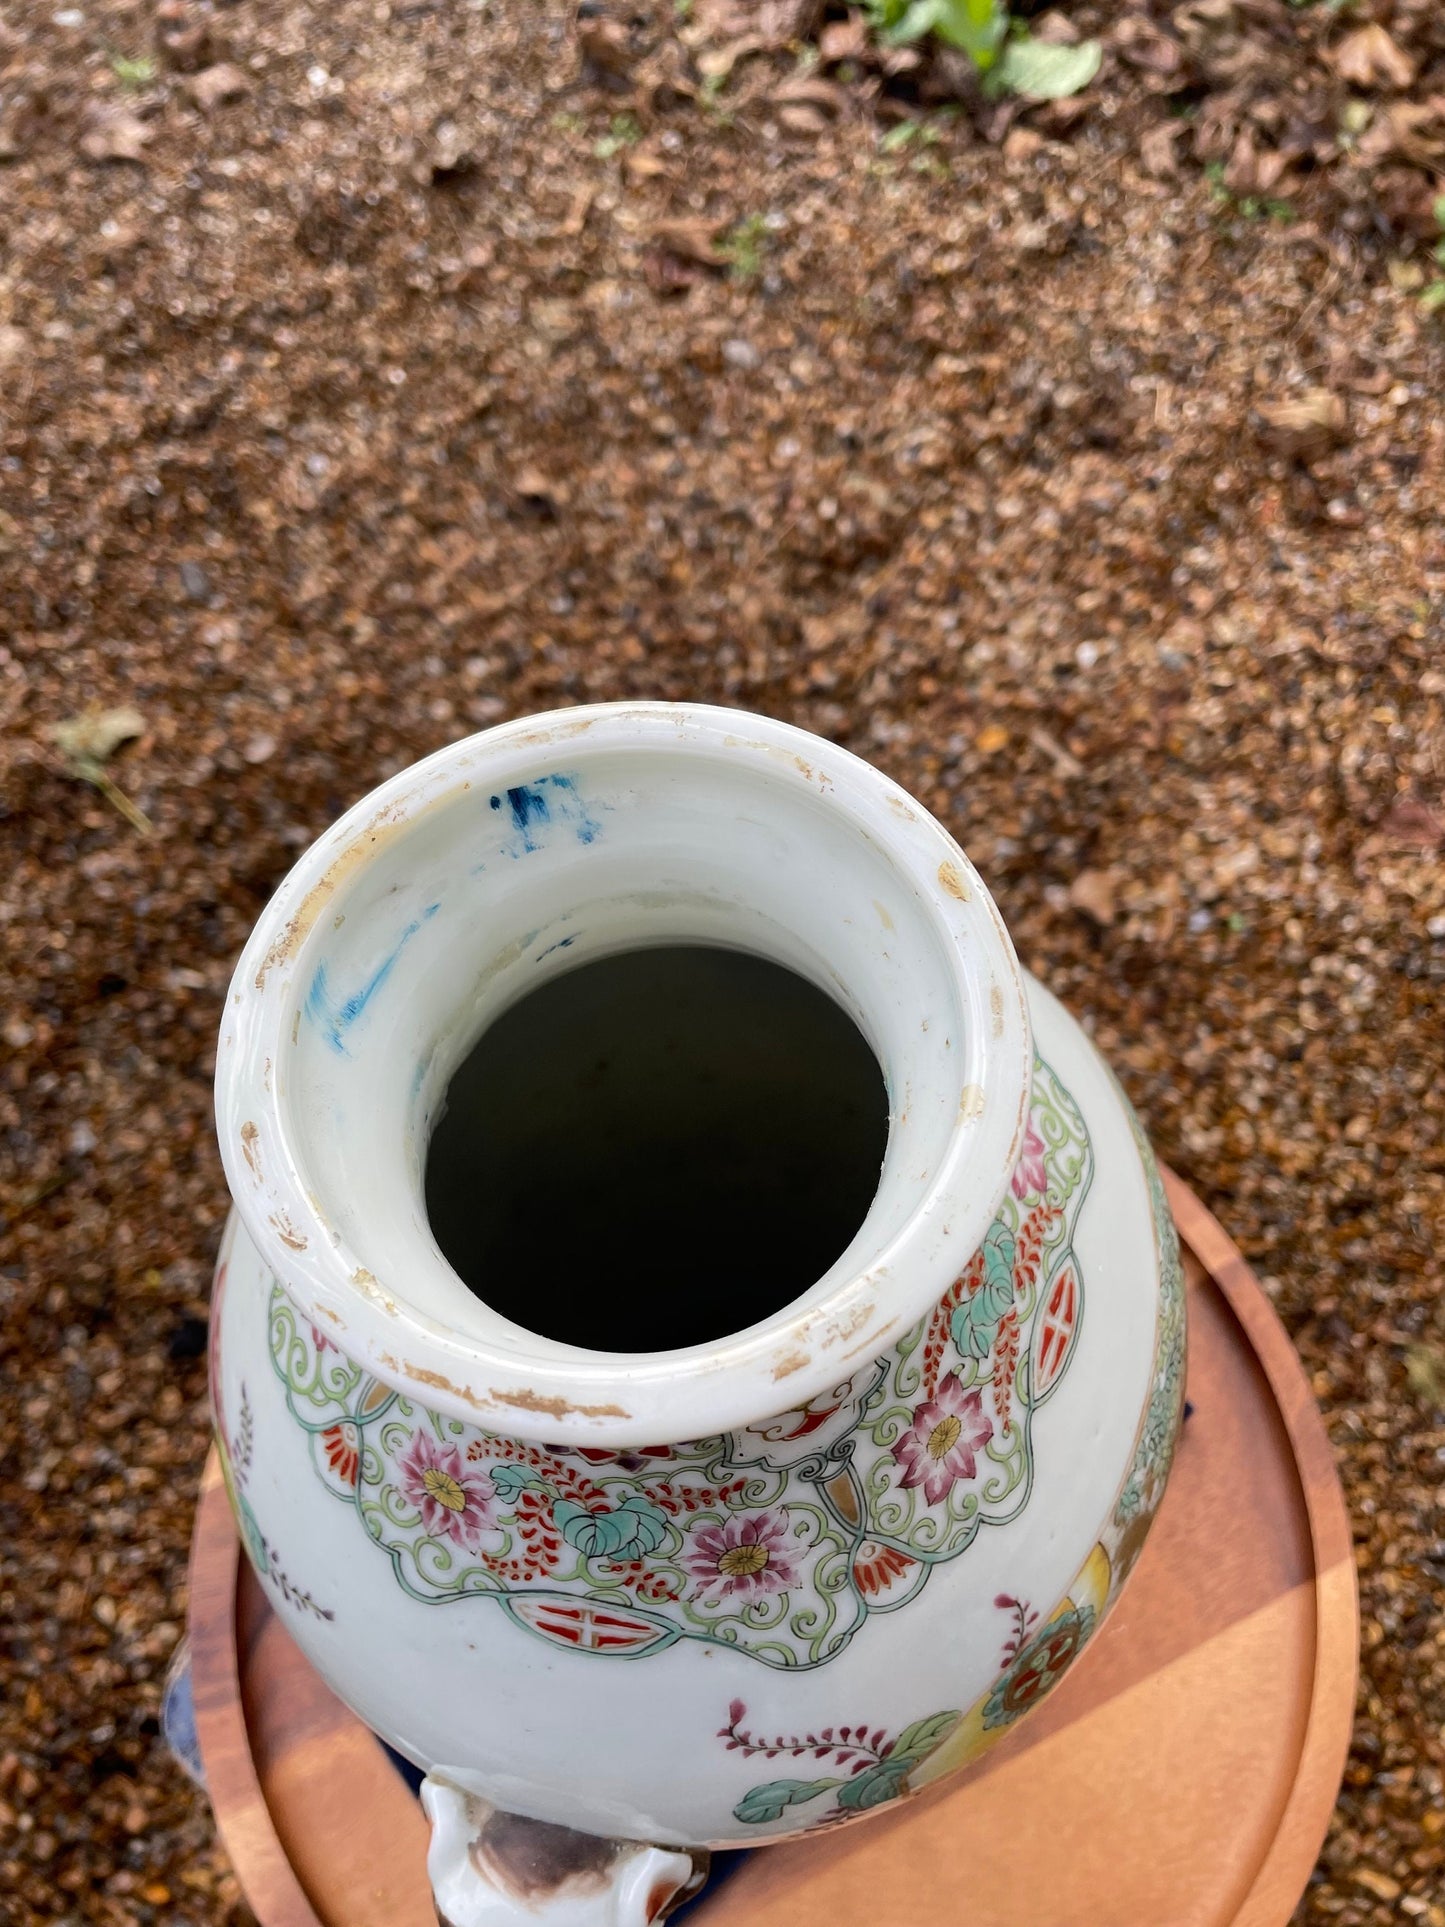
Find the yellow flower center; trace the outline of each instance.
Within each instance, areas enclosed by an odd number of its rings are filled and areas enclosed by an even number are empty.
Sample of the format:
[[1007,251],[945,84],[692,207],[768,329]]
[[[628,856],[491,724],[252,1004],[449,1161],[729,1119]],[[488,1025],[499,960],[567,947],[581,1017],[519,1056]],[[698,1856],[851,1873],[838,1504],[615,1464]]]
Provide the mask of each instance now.
[[769,1559],[769,1551],[764,1545],[753,1543],[739,1545],[726,1551],[717,1562],[719,1571],[732,1577],[753,1575],[765,1568]]
[[422,1483],[429,1496],[446,1508],[454,1512],[465,1511],[467,1501],[465,1492],[461,1485],[454,1477],[435,1467],[429,1467],[424,1471]]
[[927,1452],[934,1461],[942,1461],[958,1441],[962,1428],[961,1419],[956,1415],[948,1415],[932,1428],[927,1443]]

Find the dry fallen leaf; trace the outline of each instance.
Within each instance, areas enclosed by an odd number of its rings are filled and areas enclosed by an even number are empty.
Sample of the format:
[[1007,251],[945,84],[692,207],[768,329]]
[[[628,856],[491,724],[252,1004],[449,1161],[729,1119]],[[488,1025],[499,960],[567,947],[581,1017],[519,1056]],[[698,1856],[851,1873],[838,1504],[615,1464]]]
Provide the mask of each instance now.
[[29,348],[29,338],[24,330],[9,324],[2,324],[0,328],[0,371],[20,361]]
[[760,33],[746,33],[716,48],[710,48],[699,56],[697,62],[698,71],[706,80],[716,83],[728,77],[737,63],[747,56],[769,50],[771,43]]
[[207,68],[186,81],[187,90],[201,111],[209,113],[218,106],[238,99],[249,93],[251,85],[249,77],[243,70],[231,63],[220,63]]
[[12,94],[0,108],[0,163],[21,158],[29,149],[46,114],[44,98],[39,99],[22,93],[18,95]]
[[1445,844],[1445,818],[1418,797],[1408,794],[1396,798],[1379,824],[1380,831],[1390,843],[1398,847],[1421,850],[1435,850]]
[[1402,89],[1409,86],[1415,77],[1415,62],[1398,45],[1383,26],[1371,22],[1344,36],[1329,57],[1337,74],[1347,82],[1366,88],[1389,86]]
[[1344,401],[1327,389],[1313,388],[1300,395],[1260,409],[1268,440],[1281,454],[1307,461],[1324,454],[1347,438],[1348,416]]
[[1265,195],[1279,189],[1288,163],[1286,157],[1274,149],[1257,147],[1250,129],[1245,128],[1238,135],[1223,173],[1223,184],[1234,194],[1241,197]]
[[812,73],[798,73],[787,77],[771,92],[770,99],[784,107],[806,107],[825,118],[845,118],[849,116],[853,103],[851,93],[841,85]]
[[771,47],[782,47],[807,37],[813,18],[821,9],[817,0],[695,0],[691,23],[699,37],[699,44],[731,38],[750,32],[760,33]]
[[1405,1360],[1407,1379],[1413,1391],[1436,1409],[1445,1410],[1445,1353],[1436,1347],[1421,1343],[1408,1347]]
[[68,774],[95,787],[142,835],[152,835],[153,827],[148,817],[112,780],[103,766],[122,744],[145,733],[146,721],[138,710],[128,706],[88,710],[51,727],[47,733],[60,752]]
[[1434,170],[1445,158],[1445,96],[1436,95],[1425,101],[1396,101],[1378,115],[1357,143],[1356,156],[1362,163],[1373,164],[1397,155],[1416,166]]
[[81,122],[80,149],[87,159],[98,162],[115,161],[144,162],[144,149],[151,137],[151,129],[128,108],[114,104],[97,103],[87,108]]
[[645,180],[655,178],[673,171],[657,149],[645,145],[624,150],[622,157],[623,172],[631,180]]
[[1150,21],[1138,15],[1126,15],[1112,31],[1110,42],[1126,63],[1151,75],[1170,80],[1179,73],[1184,61],[1184,51],[1179,41]]
[[823,28],[818,43],[819,56],[824,62],[831,63],[862,59],[868,51],[870,39],[867,23],[862,13],[851,12],[846,20],[828,22]]
[[1074,878],[1069,888],[1069,903],[1101,927],[1108,927],[1115,919],[1117,907],[1116,901],[1117,877],[1114,871],[1107,869],[1085,869]]
[[1147,173],[1158,179],[1176,178],[1179,172],[1179,163],[1175,144],[1185,127],[1179,120],[1160,123],[1143,136],[1140,142],[1140,155]]
[[720,244],[728,222],[708,219],[670,219],[655,223],[650,231],[649,238],[654,245],[681,260],[702,266],[721,269],[727,265],[727,257]]
[[68,762],[106,762],[122,744],[143,734],[146,726],[144,717],[134,707],[118,707],[104,710],[90,710],[52,726],[50,736]]

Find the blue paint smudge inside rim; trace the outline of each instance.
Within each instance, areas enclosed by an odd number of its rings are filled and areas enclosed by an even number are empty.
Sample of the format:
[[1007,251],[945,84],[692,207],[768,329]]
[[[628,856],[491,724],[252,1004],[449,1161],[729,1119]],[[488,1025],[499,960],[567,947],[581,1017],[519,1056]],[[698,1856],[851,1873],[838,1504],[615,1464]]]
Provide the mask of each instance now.
[[408,943],[440,909],[440,903],[433,903],[405,928],[393,949],[359,990],[339,1002],[333,996],[325,960],[318,964],[307,995],[305,1009],[308,1019],[317,1025],[328,1043],[341,1055],[349,1055],[344,1035],[364,1014],[372,999],[391,975]]
[[511,825],[511,842],[503,847],[514,859],[539,850],[548,839],[545,832],[557,826],[569,827],[579,843],[590,845],[600,833],[601,825],[581,800],[574,775],[557,772],[541,777],[532,783],[510,787],[489,797],[490,809],[499,813],[506,811]]

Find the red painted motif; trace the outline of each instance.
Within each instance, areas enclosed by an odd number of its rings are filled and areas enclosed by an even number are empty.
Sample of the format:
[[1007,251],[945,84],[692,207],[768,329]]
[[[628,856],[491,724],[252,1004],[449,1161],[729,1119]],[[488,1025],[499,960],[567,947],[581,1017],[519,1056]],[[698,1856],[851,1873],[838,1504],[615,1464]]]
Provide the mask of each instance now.
[[579,1601],[522,1598],[512,1600],[512,1612],[533,1631],[557,1644],[579,1650],[622,1652],[639,1652],[669,1635],[650,1622],[619,1611]]
[[1035,1374],[1035,1397],[1041,1397],[1056,1381],[1064,1368],[1075,1334],[1079,1308],[1079,1292],[1073,1268],[1066,1266],[1058,1275],[1049,1293],[1041,1320]]

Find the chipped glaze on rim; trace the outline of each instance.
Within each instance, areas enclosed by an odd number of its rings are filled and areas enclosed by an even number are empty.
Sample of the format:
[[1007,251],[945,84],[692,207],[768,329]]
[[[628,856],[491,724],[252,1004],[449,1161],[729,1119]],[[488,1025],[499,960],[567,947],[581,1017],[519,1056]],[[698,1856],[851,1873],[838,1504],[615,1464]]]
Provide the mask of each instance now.
[[[386,1384],[456,1418],[516,1436],[565,1445],[622,1447],[710,1436],[807,1403],[887,1348],[934,1303],[978,1246],[1010,1179],[1025,1129],[1032,1047],[1025,993],[1015,954],[993,900],[955,840],[894,782],[852,754],[790,725],[723,707],[645,703],[582,707],[511,722],[451,745],[393,777],[352,808],[305,852],[275,893],[245,948],[229,989],[218,1048],[216,1107],[223,1166],[241,1218],[263,1258],[307,1317]],[[553,750],[578,760],[604,753],[683,753],[755,771],[823,803],[884,858],[933,925],[966,1022],[950,1072],[959,1099],[945,1143],[917,1207],[866,1267],[801,1297],[765,1321],[718,1341],[670,1352],[598,1353],[522,1334],[472,1298],[466,1330],[409,1304],[405,1276],[376,1276],[314,1195],[276,1071],[293,1041],[310,942],[380,852],[466,791],[521,782]],[[425,1262],[446,1265],[433,1243]]]

